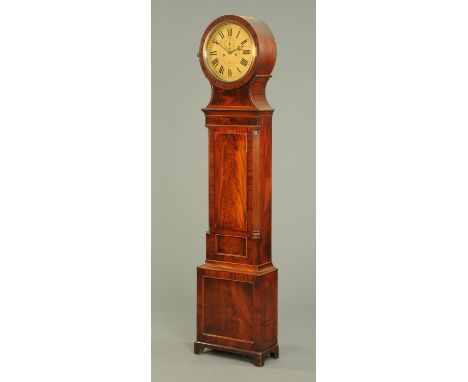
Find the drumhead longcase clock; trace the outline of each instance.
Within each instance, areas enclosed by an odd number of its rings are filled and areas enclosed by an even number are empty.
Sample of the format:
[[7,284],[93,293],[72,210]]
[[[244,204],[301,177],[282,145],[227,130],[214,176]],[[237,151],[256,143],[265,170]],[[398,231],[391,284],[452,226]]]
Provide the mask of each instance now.
[[203,110],[209,135],[209,228],[206,234],[206,261],[197,268],[197,340],[194,344],[194,350],[198,355],[206,348],[238,353],[253,358],[255,366],[262,366],[269,355],[275,358],[279,357],[277,334],[278,330],[277,291],[278,272],[272,263],[271,252],[271,211],[272,109],[266,100],[265,89],[276,60],[276,42],[270,30],[265,23],[255,18],[229,15],[217,18],[206,29],[201,39],[199,50],[200,65],[212,88],[211,101]]

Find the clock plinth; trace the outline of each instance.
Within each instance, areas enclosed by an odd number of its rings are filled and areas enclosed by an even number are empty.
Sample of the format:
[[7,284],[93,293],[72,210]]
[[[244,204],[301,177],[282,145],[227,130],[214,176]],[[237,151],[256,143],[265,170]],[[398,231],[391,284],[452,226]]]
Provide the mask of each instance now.
[[[205,348],[234,352],[253,358],[255,366],[262,366],[266,357],[278,358],[279,352],[277,338],[277,296],[278,272],[271,261],[271,131],[273,110],[265,99],[265,87],[275,62],[276,48],[274,38],[267,26],[257,19],[234,16],[224,16],[213,21],[204,33],[200,48],[200,63],[205,74],[212,84],[212,96],[209,105],[203,109],[209,134],[209,229],[206,234],[206,262],[197,268],[197,339],[193,350],[198,354]],[[224,72],[238,68],[243,58],[231,55],[245,50],[256,54],[246,56],[248,69],[235,81],[224,81]],[[224,58],[219,58],[217,67],[223,63],[223,73],[213,74],[213,68],[207,60],[207,45],[212,50],[213,44],[225,48]],[[239,44],[247,38],[251,38],[245,43],[249,50]]]

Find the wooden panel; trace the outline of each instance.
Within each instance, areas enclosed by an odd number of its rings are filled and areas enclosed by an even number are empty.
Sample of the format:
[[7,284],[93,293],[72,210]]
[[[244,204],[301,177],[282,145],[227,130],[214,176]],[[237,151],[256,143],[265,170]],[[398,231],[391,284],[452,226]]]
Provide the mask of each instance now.
[[260,119],[262,126],[262,131],[260,135],[259,150],[258,154],[259,160],[258,176],[260,185],[259,188],[259,195],[260,209],[259,214],[260,232],[262,236],[260,250],[260,255],[258,259],[260,264],[271,262],[271,231],[272,221],[271,217],[272,199],[272,143],[271,116],[262,116]]
[[203,277],[203,334],[212,335],[244,342],[253,343],[253,283],[228,280],[207,277]]
[[216,235],[216,254],[219,255],[237,256],[242,257],[247,257],[247,238],[245,237],[230,236]]
[[214,175],[213,179],[214,195],[215,224],[217,228],[226,229],[238,230],[242,231],[246,230],[247,195],[247,138],[246,134],[224,133],[214,133]]
[[254,320],[255,334],[255,349],[260,350],[276,344],[277,342],[277,326],[278,320],[277,301],[278,297],[277,293],[278,273],[276,270],[258,278],[257,282],[255,284],[255,294],[254,298],[255,302],[254,306],[261,314],[257,315]]
[[231,114],[221,115],[207,115],[206,120],[206,125],[211,127],[216,125],[227,126],[225,125],[238,127],[241,126],[248,126],[252,128],[258,126],[258,119],[256,115],[250,116],[240,115],[236,116]]
[[206,238],[206,258],[208,261],[225,262],[239,264],[247,264],[251,266],[255,266],[259,248],[260,240],[246,236],[238,236],[238,232],[225,233],[221,234],[212,234],[207,231]]

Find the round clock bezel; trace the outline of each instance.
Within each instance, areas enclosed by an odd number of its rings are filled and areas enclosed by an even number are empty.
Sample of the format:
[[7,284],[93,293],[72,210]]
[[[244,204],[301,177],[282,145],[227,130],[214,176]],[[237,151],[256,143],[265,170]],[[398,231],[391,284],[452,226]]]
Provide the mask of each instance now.
[[[256,73],[259,63],[260,48],[258,36],[256,32],[250,23],[242,17],[233,15],[222,16],[212,21],[203,34],[200,44],[199,53],[200,65],[205,75],[214,86],[225,90],[238,88],[249,82]],[[206,42],[220,24],[232,23],[241,26],[250,36],[253,42],[253,46],[252,50],[255,50],[254,61],[245,75],[236,81],[228,82],[222,80],[216,77],[209,68],[206,62]]]
[[[202,51],[204,63],[205,66],[210,73],[216,80],[225,84],[229,84],[236,83],[242,80],[246,76],[247,76],[254,66],[257,58],[257,46],[253,37],[247,27],[236,21],[228,20],[224,20],[215,25],[213,28],[211,28],[205,39],[203,43],[203,51]],[[252,62],[247,71],[239,79],[231,81],[226,81],[220,78],[219,77],[216,72],[212,70],[207,61],[208,57],[207,49],[208,41],[219,28],[228,24],[234,24],[239,26],[248,36],[252,42],[252,46],[251,48],[252,52],[251,56],[252,58]]]

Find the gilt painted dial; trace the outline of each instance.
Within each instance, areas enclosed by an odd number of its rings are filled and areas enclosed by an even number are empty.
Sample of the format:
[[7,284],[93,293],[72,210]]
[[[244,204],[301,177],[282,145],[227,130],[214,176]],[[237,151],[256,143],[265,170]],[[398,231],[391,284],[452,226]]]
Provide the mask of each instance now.
[[215,26],[209,34],[204,43],[203,54],[206,66],[211,74],[220,81],[229,83],[237,81],[243,78],[250,70],[256,58],[256,47],[252,37],[248,30],[239,24],[234,22],[224,22]]

